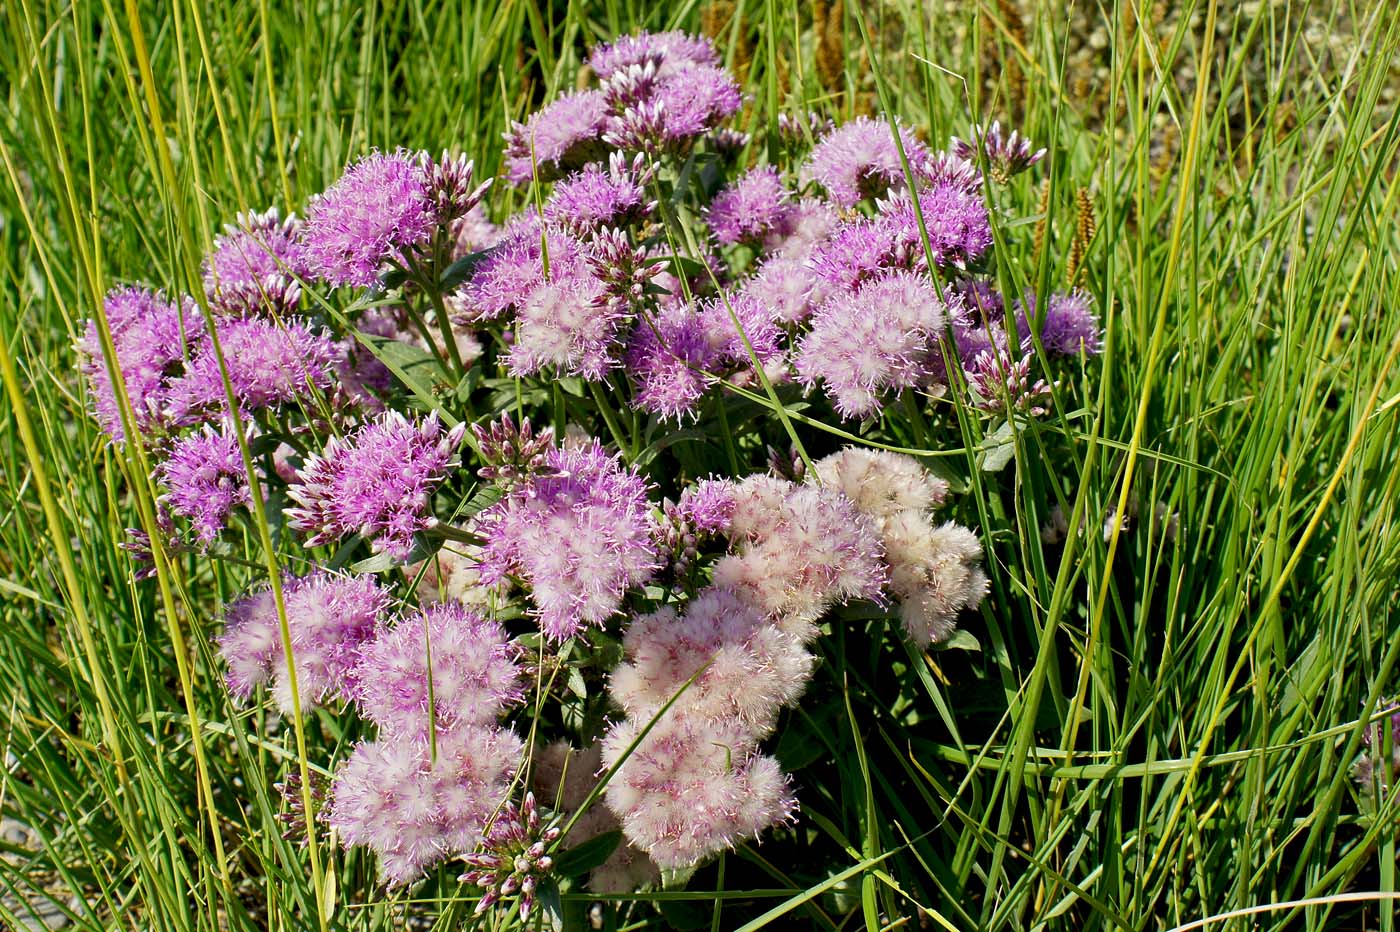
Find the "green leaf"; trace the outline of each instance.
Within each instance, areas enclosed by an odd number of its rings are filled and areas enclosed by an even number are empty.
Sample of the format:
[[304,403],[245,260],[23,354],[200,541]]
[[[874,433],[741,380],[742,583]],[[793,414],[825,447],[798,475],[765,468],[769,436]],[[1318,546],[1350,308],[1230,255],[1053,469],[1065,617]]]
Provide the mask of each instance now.
[[663,451],[676,443],[688,440],[705,442],[708,438],[703,431],[688,429],[671,431],[658,438],[641,451],[634,460],[634,465],[640,468],[644,468],[648,465]]
[[696,872],[697,866],[661,870],[662,884],[664,890],[671,890],[681,888],[686,885]]
[[443,293],[453,290],[466,281],[473,273],[477,266],[489,251],[479,251],[467,255],[455,261],[445,269],[439,280],[439,285]]
[[457,510],[453,520],[458,521],[475,515],[499,501],[504,493],[497,485],[483,485]]
[[999,472],[1011,461],[1015,452],[1015,429],[1009,421],[1001,424],[993,433],[986,436],[978,448],[977,455],[978,468],[985,472]]
[[981,645],[971,632],[960,628],[947,638],[933,645],[931,649],[937,651],[960,650],[976,652],[981,652]]
[[555,869],[562,877],[580,877],[604,863],[622,843],[622,831],[614,830],[596,836],[565,851],[555,859]]
[[327,565],[329,570],[338,570],[348,562],[364,539],[357,533],[342,540],[336,551]]
[[435,355],[417,346],[398,340],[357,332],[356,337],[405,386],[424,409],[438,412],[447,426],[455,426],[457,419],[444,409],[435,396],[435,390],[453,386],[452,378]]
[[352,564],[348,567],[352,572],[365,574],[383,572],[393,568],[399,561],[391,554],[387,552],[382,552]]
[[564,920],[564,912],[558,884],[546,880],[538,889],[536,895],[536,907],[540,912],[544,927],[552,932],[562,932],[566,928]]
[[580,670],[576,666],[569,669],[567,676],[567,686],[571,693],[580,699],[587,700],[587,689],[585,680]]

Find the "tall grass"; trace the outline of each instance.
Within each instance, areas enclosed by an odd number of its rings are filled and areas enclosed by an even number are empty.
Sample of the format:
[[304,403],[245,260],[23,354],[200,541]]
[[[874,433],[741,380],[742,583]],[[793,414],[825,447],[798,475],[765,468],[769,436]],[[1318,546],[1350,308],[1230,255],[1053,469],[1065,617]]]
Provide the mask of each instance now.
[[[845,4],[815,25],[809,5],[773,0],[710,3],[320,2],[301,11],[261,2],[51,4],[6,0],[0,27],[7,104],[0,116],[0,366],[6,402],[0,425],[0,730],[7,753],[0,808],[36,830],[40,850],[3,849],[0,921],[48,889],[79,928],[138,929],[396,929],[405,909],[451,929],[472,913],[462,889],[434,884],[413,904],[376,890],[365,856],[283,841],[274,782],[298,766],[321,767],[348,740],[332,716],[307,717],[305,747],[228,699],[209,649],[219,602],[265,573],[273,541],[250,538],[239,561],[173,554],[155,583],[133,583],[124,528],[150,523],[153,491],[140,447],[111,448],[88,418],[72,345],[110,284],[141,277],[173,290],[197,290],[199,259],[222,221],[274,202],[299,206],[367,147],[463,147],[493,172],[506,122],[574,83],[592,42],[635,29],[714,26],[754,100],[749,130],[762,141],[779,107],[845,114],[884,106],[939,138],[1000,115],[1051,148],[1040,190],[1024,175],[1007,191],[996,256],[999,279],[1012,292],[1078,283],[1097,296],[1107,327],[1105,354],[1057,392],[1053,413],[1015,438],[1016,456],[1003,472],[981,471],[975,424],[946,469],[966,481],[986,541],[993,592],[967,628],[979,649],[918,654],[851,621],[829,645],[812,692],[843,697],[841,721],[794,713],[776,753],[796,775],[803,808],[796,831],[730,855],[680,888],[608,901],[608,927],[844,927],[1157,929],[1271,904],[1214,928],[1395,928],[1397,804],[1362,798],[1349,774],[1367,724],[1397,692],[1400,550],[1400,301],[1396,86],[1400,17],[1390,5],[1195,4],[1165,25],[1136,3],[1030,10],[1003,5]],[[1102,47],[1086,89],[1070,73],[1071,52],[1096,30]],[[1076,533],[1050,544],[1040,534],[1056,507]],[[579,924],[593,898],[567,894],[563,915]],[[1317,31],[1342,37],[1320,54]]]

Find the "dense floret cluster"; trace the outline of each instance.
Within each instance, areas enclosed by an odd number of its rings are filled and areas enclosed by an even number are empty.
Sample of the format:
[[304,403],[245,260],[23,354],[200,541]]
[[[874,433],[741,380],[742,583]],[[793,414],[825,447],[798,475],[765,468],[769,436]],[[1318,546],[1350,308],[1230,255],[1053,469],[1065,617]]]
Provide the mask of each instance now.
[[[156,461],[160,536],[172,547],[222,554],[255,529],[293,572],[228,604],[217,646],[233,698],[338,723],[327,798],[305,828],[372,851],[385,884],[411,885],[440,862],[461,858],[481,911],[503,904],[524,917],[553,885],[585,882],[598,892],[629,891],[801,820],[802,787],[774,750],[796,703],[825,704],[830,684],[817,689],[830,639],[915,652],[944,643],[990,592],[982,533],[958,522],[957,484],[930,470],[941,449],[1013,434],[1060,403],[1061,377],[1102,350],[1100,329],[1089,292],[1003,294],[993,267],[994,188],[1043,156],[995,124],[940,152],[894,117],[862,117],[839,126],[812,114],[782,115],[776,148],[761,148],[730,124],[745,100],[708,39],[670,33],[630,35],[592,50],[594,84],[557,97],[506,133],[504,180],[531,188],[524,211],[501,217],[465,156],[394,149],[363,155],[300,211],[242,215],[213,241],[195,299],[133,285],[113,290],[80,341],[93,413],[113,444],[144,443]],[[576,876],[558,876],[563,851],[613,838]],[[996,446],[968,447],[966,460],[984,469]]]

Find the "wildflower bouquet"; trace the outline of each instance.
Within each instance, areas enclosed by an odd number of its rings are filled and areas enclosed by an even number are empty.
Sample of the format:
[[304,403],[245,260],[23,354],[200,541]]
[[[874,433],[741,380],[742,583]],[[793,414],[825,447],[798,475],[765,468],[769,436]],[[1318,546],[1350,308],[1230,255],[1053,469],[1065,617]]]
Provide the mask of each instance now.
[[478,910],[555,908],[561,889],[619,893],[672,883],[744,842],[799,829],[802,794],[775,749],[799,702],[807,715],[841,699],[810,690],[828,637],[904,638],[915,651],[946,643],[988,591],[981,534],[947,517],[966,481],[931,455],[966,443],[968,422],[986,437],[979,465],[995,471],[1015,449],[1010,436],[1057,402],[1057,372],[1099,351],[1099,327],[1087,294],[1008,296],[987,269],[1003,214],[991,192],[1045,155],[993,124],[936,152],[896,118],[859,118],[838,127],[811,114],[780,114],[764,142],[732,128],[745,101],[708,40],[670,33],[626,37],[591,51],[596,86],[560,97],[507,134],[504,170],[517,195],[499,195],[464,156],[395,150],[365,155],[294,218],[274,210],[237,217],[204,263],[204,294],[173,298],[141,285],[113,290],[82,341],[95,415],[115,443],[145,443],[159,462],[158,542],[138,532],[129,546],[144,573],[173,551],[231,560],[271,549],[283,571],[227,605],[217,645],[231,696],[291,722],[326,755],[282,770],[287,821],[304,843],[369,849],[379,878],[393,889],[460,874]]

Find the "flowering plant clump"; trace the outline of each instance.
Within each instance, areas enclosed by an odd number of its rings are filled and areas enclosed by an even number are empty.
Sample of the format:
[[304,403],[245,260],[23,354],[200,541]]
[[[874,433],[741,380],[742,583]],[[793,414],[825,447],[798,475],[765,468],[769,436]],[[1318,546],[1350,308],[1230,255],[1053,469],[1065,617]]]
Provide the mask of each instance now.
[[933,471],[934,455],[972,435],[988,438],[968,459],[992,473],[1016,450],[1014,435],[1061,404],[1062,376],[1102,348],[1089,293],[1005,294],[990,272],[994,228],[1004,218],[992,191],[1045,155],[995,123],[938,152],[908,122],[880,115],[837,125],[814,114],[783,114],[766,150],[732,125],[746,101],[709,41],[680,33],[641,34],[595,47],[589,59],[598,84],[559,97],[506,133],[503,179],[529,189],[525,211],[502,217],[466,157],[398,149],[365,154],[295,216],[279,208],[236,218],[204,261],[203,295],[173,298],[143,285],[114,289],[81,342],[95,417],[114,444],[147,443],[157,458],[161,537],[190,551],[223,554],[264,521],[289,570],[276,588],[253,588],[227,606],[217,648],[234,699],[338,722],[323,803],[296,823],[373,852],[384,884],[410,886],[454,859],[481,912],[499,907],[523,918],[564,885],[618,893],[677,878],[737,846],[797,830],[804,792],[780,750],[787,723],[825,702],[824,657],[861,639],[915,653],[944,646],[990,591],[983,533],[958,521],[960,477]]

